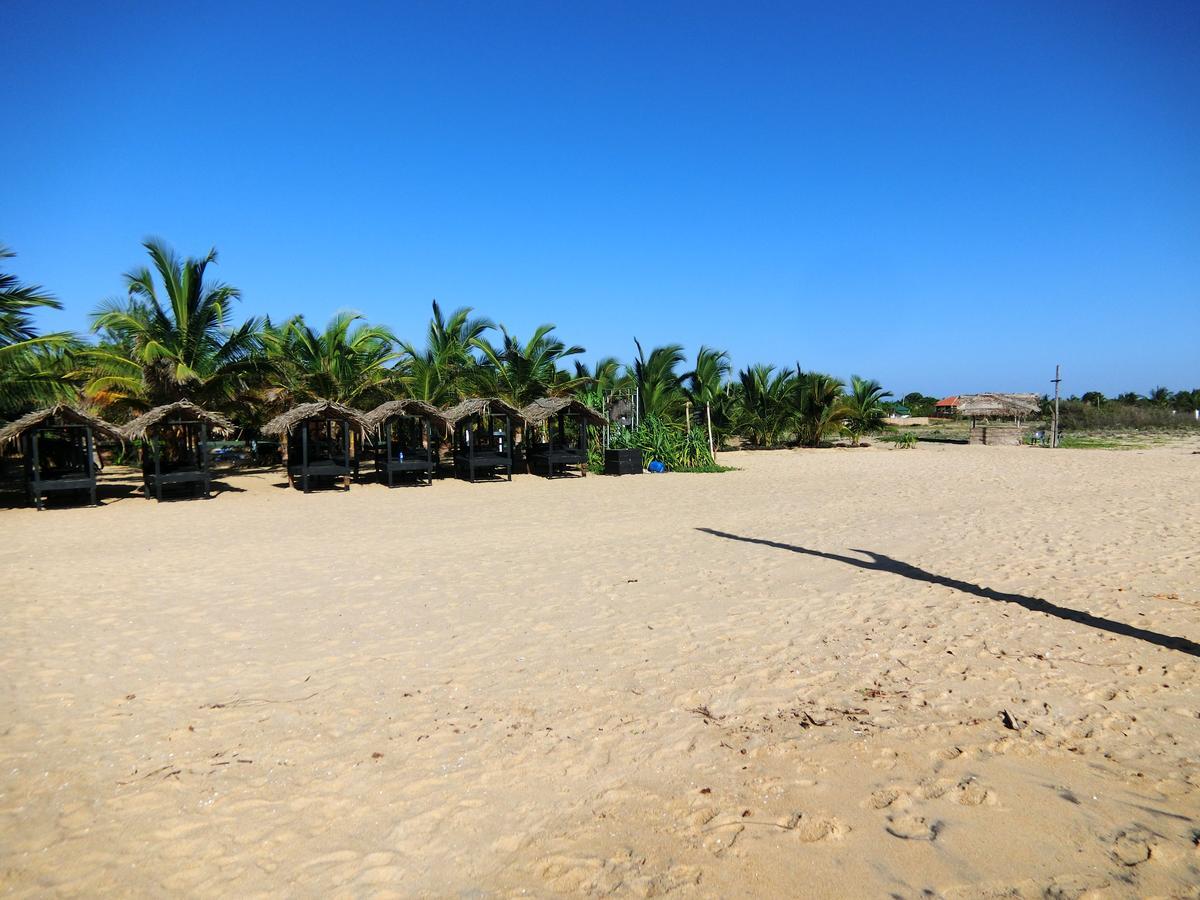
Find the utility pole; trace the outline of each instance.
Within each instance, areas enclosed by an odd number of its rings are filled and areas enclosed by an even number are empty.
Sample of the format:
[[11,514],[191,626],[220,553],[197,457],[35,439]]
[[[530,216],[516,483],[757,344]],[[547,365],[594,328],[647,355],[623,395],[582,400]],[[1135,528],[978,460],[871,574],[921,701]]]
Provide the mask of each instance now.
[[1055,377],[1053,381],[1055,387],[1053,416],[1051,440],[1051,447],[1055,449],[1058,445],[1059,417],[1059,387],[1061,382],[1060,365],[1056,365]]

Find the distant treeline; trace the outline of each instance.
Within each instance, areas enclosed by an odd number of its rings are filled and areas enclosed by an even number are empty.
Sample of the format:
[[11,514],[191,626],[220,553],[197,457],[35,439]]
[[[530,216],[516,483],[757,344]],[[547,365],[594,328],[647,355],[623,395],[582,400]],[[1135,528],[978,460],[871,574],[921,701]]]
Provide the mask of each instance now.
[[[1093,391],[1060,399],[1060,422],[1063,428],[1073,430],[1119,428],[1171,427],[1197,424],[1194,411],[1200,408],[1200,388],[1173,392],[1164,387],[1156,387],[1145,395],[1129,392],[1112,397]],[[914,392],[906,395],[898,402],[886,404],[892,410],[902,406],[913,416],[928,416],[934,413],[939,398]],[[1048,394],[1041,397],[1041,416],[1048,421],[1052,414],[1053,400]]]
[[[144,243],[151,264],[125,274],[125,294],[99,304],[91,315],[91,334],[37,333],[30,313],[36,308],[62,308],[47,290],[0,271],[0,418],[10,419],[39,406],[62,402],[86,405],[117,424],[158,405],[184,398],[228,415],[251,433],[270,417],[299,402],[325,398],[368,410],[384,400],[409,397],[444,407],[468,396],[497,396],[519,408],[540,397],[571,394],[600,409],[615,393],[635,402],[648,435],[710,426],[716,437],[736,435],[759,447],[793,442],[813,447],[842,434],[854,441],[881,429],[886,415],[902,404],[914,416],[931,415],[938,398],[913,391],[898,402],[876,380],[851,376],[849,381],[799,367],[751,364],[735,372],[726,351],[703,345],[691,360],[676,343],[645,349],[635,340],[633,358],[602,357],[589,367],[576,359],[585,349],[559,339],[552,324],[542,325],[525,339],[466,307],[445,314],[435,301],[422,343],[408,341],[355,313],[340,313],[321,329],[297,315],[277,323],[266,317],[234,318],[240,290],[209,277],[217,252],[185,260],[158,239]],[[1188,413],[1200,403],[1200,390],[1177,392],[1157,387],[1146,396],[1127,394],[1110,401],[1094,391],[1064,403],[1064,421],[1085,423],[1085,427],[1172,424],[1171,409]],[[14,256],[0,245],[0,261]]]

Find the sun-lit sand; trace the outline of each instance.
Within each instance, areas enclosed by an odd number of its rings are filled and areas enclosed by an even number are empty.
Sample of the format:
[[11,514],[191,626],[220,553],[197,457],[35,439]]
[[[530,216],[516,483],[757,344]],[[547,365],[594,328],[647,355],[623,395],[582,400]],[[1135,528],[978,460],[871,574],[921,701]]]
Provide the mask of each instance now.
[[155,504],[127,496],[98,509],[0,509],[4,610],[0,625],[0,847],[3,887],[17,894],[412,896],[595,894],[741,896],[1197,896],[1200,855],[1200,457],[1182,445],[1122,453],[924,445],[912,451],[871,449],[726,454],[737,473],[465,484],[387,490],[377,485],[306,495],[281,488],[277,473],[235,476],[214,500]]

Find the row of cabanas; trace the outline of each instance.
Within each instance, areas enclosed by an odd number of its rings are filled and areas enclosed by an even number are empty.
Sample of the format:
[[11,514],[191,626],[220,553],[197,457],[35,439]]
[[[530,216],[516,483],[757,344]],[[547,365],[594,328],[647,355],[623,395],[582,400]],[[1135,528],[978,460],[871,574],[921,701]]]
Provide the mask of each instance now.
[[[364,456],[373,457],[376,474],[391,488],[399,475],[431,483],[441,461],[440,444],[450,444],[454,473],[473,482],[481,475],[513,477],[515,430],[522,429],[522,445],[529,470],[549,477],[582,467],[587,458],[588,427],[605,425],[604,416],[571,397],[538,399],[520,411],[497,398],[472,398],[442,410],[412,399],[389,401],[366,413],[326,399],[299,405],[269,421],[261,432],[279,439],[290,483],[307,491],[322,480],[340,481],[347,489]],[[207,498],[212,480],[210,444],[214,436],[231,434],[236,428],[229,419],[184,400],[155,408],[120,428],[73,406],[60,405],[35,411],[0,429],[0,451],[13,443],[19,444],[29,494],[36,507],[42,510],[44,498],[58,491],[84,491],[96,504],[97,440],[140,442],[144,495],[162,500],[164,487],[187,484]]]

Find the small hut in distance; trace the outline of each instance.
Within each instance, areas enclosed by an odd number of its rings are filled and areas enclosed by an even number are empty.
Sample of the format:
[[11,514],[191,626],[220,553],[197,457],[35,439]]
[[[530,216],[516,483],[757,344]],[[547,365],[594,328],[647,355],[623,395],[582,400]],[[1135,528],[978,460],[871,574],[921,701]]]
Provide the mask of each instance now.
[[513,458],[513,437],[514,421],[521,418],[520,412],[502,400],[495,398],[475,398],[465,400],[442,411],[441,415],[453,432],[453,450],[456,475],[475,482],[477,473],[481,471],[491,474],[503,470],[508,480],[512,480]]
[[[1040,400],[1035,393],[986,393],[962,395],[958,397],[957,412],[960,417],[971,419],[970,443],[992,445],[1021,445],[1023,435],[1022,420],[1040,411]],[[991,424],[990,419],[1011,419],[1011,423]]]
[[142,441],[141,458],[145,499],[153,495],[158,502],[162,502],[164,485],[194,484],[205,499],[211,495],[211,463],[208,446],[211,433],[231,433],[235,426],[223,416],[206,410],[185,399],[155,408],[130,422],[122,430],[126,439]]
[[384,402],[363,417],[368,429],[380,431],[381,439],[376,449],[376,470],[389,487],[394,486],[395,474],[413,474],[419,483],[423,475],[428,484],[432,482],[439,459],[438,448],[439,437],[434,428],[449,428],[439,409],[429,404],[412,398]]
[[91,414],[65,404],[60,404],[30,413],[0,429],[0,448],[11,442],[19,442],[23,457],[25,480],[30,498],[39,511],[44,508],[43,499],[53,492],[88,491],[91,505],[97,505],[96,487],[97,469],[95,442],[97,437],[122,441],[122,433],[118,428]]
[[603,427],[607,422],[605,416],[573,397],[554,397],[535,400],[521,411],[521,415],[529,424],[524,441],[530,472],[552,477],[556,474],[565,475],[570,468],[575,467],[581,475],[585,475],[588,456],[588,425]]
[[357,462],[352,445],[353,433],[361,434],[367,427],[359,411],[330,400],[320,400],[299,405],[273,419],[261,428],[264,434],[280,436],[289,483],[294,486],[298,480],[305,493],[309,493],[312,479],[342,480],[344,489],[348,490],[351,478],[357,468]]

